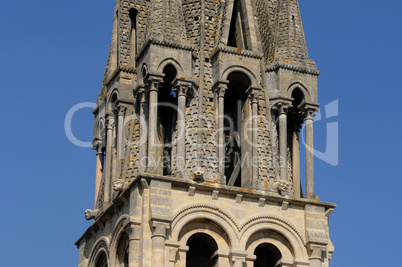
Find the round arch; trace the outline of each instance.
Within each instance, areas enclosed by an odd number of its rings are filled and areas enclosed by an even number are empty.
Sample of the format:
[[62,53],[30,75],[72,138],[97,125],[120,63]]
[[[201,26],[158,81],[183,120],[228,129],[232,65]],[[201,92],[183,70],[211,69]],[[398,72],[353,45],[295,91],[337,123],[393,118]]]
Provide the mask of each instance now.
[[[187,239],[193,234],[201,231],[211,235],[222,249],[224,248],[229,249],[238,239],[238,235],[237,226],[232,218],[223,212],[220,208],[209,205],[204,205],[195,205],[184,208],[174,216],[172,223],[172,240],[187,242]],[[204,229],[200,227],[199,221],[208,221],[208,228]],[[228,240],[223,240],[222,236],[226,236]],[[202,224],[206,226],[206,223]]]
[[230,74],[234,72],[238,72],[243,74],[250,80],[251,84],[250,86],[255,87],[259,87],[258,84],[256,76],[248,69],[242,66],[234,65],[224,70],[222,74],[221,79],[223,81],[227,81]]
[[[283,219],[278,218],[270,216],[260,216],[253,218],[244,224],[242,228],[240,242],[240,248],[248,251],[249,247],[252,242],[254,237],[260,233],[275,233],[279,236],[283,238],[283,244],[287,243],[290,251],[293,256],[293,260],[299,260],[308,258],[306,249],[305,248],[305,241],[303,237],[296,229],[292,224]],[[264,242],[253,241],[257,244],[263,243]],[[270,237],[268,236],[263,238],[260,236],[263,240]]]
[[310,92],[309,91],[305,85],[304,87],[304,84],[298,81],[293,83],[288,87],[287,94],[290,99],[294,90],[299,89],[302,93],[304,97],[304,100],[310,102],[312,101]]
[[129,216],[127,215],[122,215],[117,221],[114,228],[111,239],[109,248],[110,254],[109,252],[110,258],[109,256],[111,266],[115,266],[117,261],[117,251],[120,239],[126,231],[127,229]]
[[102,253],[104,253],[106,257],[108,264],[109,267],[109,260],[110,259],[109,254],[109,249],[108,251],[109,244],[109,240],[108,238],[103,236],[96,241],[89,255],[88,267],[96,267],[97,260],[101,257]]

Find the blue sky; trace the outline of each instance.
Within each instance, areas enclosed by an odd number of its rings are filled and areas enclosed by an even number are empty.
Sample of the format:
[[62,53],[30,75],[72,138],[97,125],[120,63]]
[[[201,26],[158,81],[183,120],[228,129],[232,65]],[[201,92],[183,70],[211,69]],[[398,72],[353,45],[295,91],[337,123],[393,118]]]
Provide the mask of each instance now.
[[[70,108],[79,102],[95,102],[100,89],[110,41],[114,0],[96,0],[77,1],[21,0],[2,2],[0,10],[0,47],[1,55],[0,66],[2,94],[0,137],[2,141],[0,157],[2,211],[0,217],[0,265],[7,267],[68,267],[77,266],[78,252],[73,243],[91,223],[84,219],[84,209],[93,207],[95,169],[95,151],[75,146],[67,140],[64,130],[64,118]],[[383,1],[361,0],[348,1],[300,0],[302,15],[310,57],[315,60],[321,73],[319,77],[319,102],[323,105],[339,100],[339,116],[316,122],[315,128],[316,146],[318,150],[325,150],[327,122],[339,122],[339,165],[334,167],[316,158],[316,191],[322,200],[337,203],[338,207],[331,216],[330,225],[331,238],[336,248],[330,267],[356,267],[395,266],[394,258],[400,254],[402,233],[400,229],[402,196],[401,154],[402,148],[401,134],[402,124],[400,120],[402,91],[401,61],[402,25],[400,13],[402,2],[394,0]],[[82,140],[91,141],[93,128],[93,116],[90,109],[82,109],[74,115],[72,125],[75,135]]]

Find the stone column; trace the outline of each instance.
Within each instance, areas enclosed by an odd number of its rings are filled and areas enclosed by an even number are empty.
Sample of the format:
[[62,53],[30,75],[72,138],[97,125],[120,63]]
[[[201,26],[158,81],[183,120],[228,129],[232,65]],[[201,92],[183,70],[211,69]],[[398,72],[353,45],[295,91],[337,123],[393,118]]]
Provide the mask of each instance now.
[[306,109],[305,113],[306,113],[305,125],[306,139],[306,194],[306,198],[315,198],[314,187],[314,154],[313,131],[313,123],[314,119],[313,118],[316,111],[316,109]]
[[300,170],[300,152],[299,133],[300,129],[298,124],[295,122],[293,130],[292,139],[292,162],[293,178],[293,182],[294,196],[299,198],[301,197]]
[[281,105],[279,109],[279,136],[280,158],[280,176],[282,181],[284,181],[288,182],[287,158],[287,113],[288,109],[286,105]]
[[316,246],[312,246],[310,247],[311,253],[309,258],[310,262],[310,267],[322,267],[322,263],[323,261],[322,256],[324,249],[324,248]]
[[107,115],[107,132],[106,139],[107,145],[106,144],[106,149],[105,176],[104,197],[104,202],[105,204],[110,203],[111,191],[111,174],[112,158],[113,134],[114,122],[114,118],[113,114],[109,113]]
[[188,85],[176,84],[175,91],[177,95],[178,101],[177,113],[178,117],[177,122],[177,149],[176,156],[177,162],[176,164],[177,172],[179,175],[185,172],[185,150],[186,152],[185,145],[185,116],[186,102],[186,98],[188,90]]
[[249,97],[251,102],[252,108],[252,157],[251,161],[252,167],[252,177],[251,188],[253,189],[257,189],[258,185],[258,168],[259,170],[258,161],[258,119],[257,121],[258,115],[258,102],[259,90],[255,89],[254,89],[250,92]]
[[165,266],[165,250],[166,232],[168,228],[169,230],[169,224],[161,222],[153,222],[152,226],[153,228],[153,232],[151,237],[152,243],[152,249],[151,266]]
[[97,150],[96,157],[96,172],[95,191],[95,206],[98,197],[100,185],[102,177],[103,169],[103,159],[104,157],[102,144],[100,140],[98,140],[93,148]]
[[163,80],[161,77],[152,77],[148,79],[149,86],[149,110],[148,114],[149,118],[148,139],[148,163],[147,170],[154,174],[157,170],[157,148],[156,146],[158,143],[156,139],[157,138],[158,118],[158,92],[159,86]]
[[148,131],[148,108],[149,110],[148,103],[148,98],[144,88],[140,88],[137,94],[138,99],[139,97],[140,109],[140,115],[139,119],[140,125],[140,130],[139,153],[139,173],[143,173],[146,169],[148,163],[147,161]]
[[126,109],[126,108],[122,106],[118,106],[116,109],[116,112],[118,116],[117,138],[116,143],[117,141],[117,161],[116,176],[118,180],[120,174],[121,168],[121,161],[123,157],[123,143],[124,135],[123,131],[124,127],[124,116]]
[[140,244],[140,232],[141,230],[139,224],[131,224],[130,227],[128,234],[129,234],[129,263],[128,267],[135,267],[140,266],[139,260]]
[[[227,87],[227,83],[219,83],[217,88],[216,89],[216,93],[218,100],[218,123],[217,127],[218,141],[218,171],[222,178],[225,174],[225,163],[224,159],[225,155],[225,148],[224,127],[224,97]],[[225,181],[221,181],[221,183],[226,183]]]

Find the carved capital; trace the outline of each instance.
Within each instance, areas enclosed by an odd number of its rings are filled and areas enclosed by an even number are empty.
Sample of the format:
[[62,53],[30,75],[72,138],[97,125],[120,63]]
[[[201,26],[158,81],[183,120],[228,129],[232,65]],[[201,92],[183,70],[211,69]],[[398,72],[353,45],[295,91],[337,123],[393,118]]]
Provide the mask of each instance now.
[[160,86],[163,82],[163,75],[156,75],[148,74],[146,78],[146,82],[148,90],[149,91],[158,91]]
[[92,149],[97,151],[97,154],[102,152],[102,141],[98,139],[94,139],[92,142],[93,147],[92,148]]
[[228,83],[226,82],[219,82],[215,85],[214,89],[215,93],[216,93],[218,98],[223,98],[228,87]]
[[140,240],[141,229],[140,224],[135,223],[131,223],[129,226],[129,229],[128,227],[127,232],[129,236],[129,240]]
[[246,251],[232,251],[231,254],[233,265],[231,266],[236,267],[243,267],[246,262],[246,258],[248,254]]
[[311,104],[305,103],[302,105],[301,112],[302,114],[306,120],[313,120],[314,116],[315,118],[315,113],[319,111],[318,110],[319,105],[317,104]]
[[176,84],[174,88],[174,92],[176,92],[178,98],[179,97],[187,97],[187,95],[190,90],[191,86],[187,84]]
[[169,228],[170,230],[170,224],[165,222],[153,221],[152,224],[153,231],[152,233],[152,237],[154,237],[158,236],[166,238],[166,233]]
[[321,261],[323,261],[323,253],[325,250],[325,248],[320,246],[313,245],[309,245],[310,254],[309,259],[317,259]]
[[289,102],[286,100],[280,100],[282,101],[278,101],[273,105],[272,109],[277,111],[279,115],[287,114],[288,112],[288,110],[291,106],[290,102]]
[[257,104],[258,102],[258,101],[260,94],[261,89],[259,88],[251,87],[247,90],[246,94],[247,92],[248,97],[252,103],[253,104]]
[[117,105],[119,106],[116,106],[115,111],[118,116],[124,116],[125,112],[126,112],[127,108],[121,105]]
[[106,126],[108,131],[109,130],[113,130],[114,126],[114,118],[112,116],[108,116]]

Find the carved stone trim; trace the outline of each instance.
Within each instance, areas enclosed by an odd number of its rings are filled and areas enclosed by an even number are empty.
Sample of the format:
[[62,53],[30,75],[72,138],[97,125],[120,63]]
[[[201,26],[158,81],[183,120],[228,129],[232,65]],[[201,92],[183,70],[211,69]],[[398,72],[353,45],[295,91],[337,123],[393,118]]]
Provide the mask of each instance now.
[[152,44],[164,47],[168,47],[169,48],[182,50],[189,51],[193,51],[195,50],[194,46],[188,43],[177,43],[164,40],[159,40],[151,38],[149,40],[145,42],[145,43],[139,50],[138,56],[136,58],[137,61],[151,44]]
[[216,47],[215,47],[213,52],[210,57],[211,59],[215,57],[219,52],[221,52],[234,55],[247,57],[255,59],[262,59],[262,55],[258,53],[253,51],[236,48],[227,46],[219,45]]
[[236,229],[240,231],[239,225],[238,224],[234,219],[234,218],[220,208],[219,207],[207,204],[196,204],[184,208],[178,212],[174,217],[173,215],[173,222],[182,214],[187,211],[191,210],[200,209],[205,209],[221,213],[223,215],[228,219],[235,225]]
[[303,66],[297,65],[293,65],[286,63],[279,62],[275,62],[267,66],[266,70],[267,72],[274,71],[275,71],[281,68],[284,69],[302,73],[318,76],[321,73],[316,69],[311,69]]
[[293,224],[282,218],[276,216],[268,215],[260,215],[252,218],[245,222],[239,229],[239,231],[241,231],[249,224],[256,221],[261,220],[267,219],[270,220],[277,221],[286,225],[292,229],[299,237],[302,241],[304,245],[306,244],[306,240],[305,239]]

